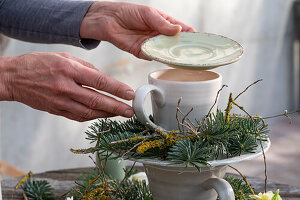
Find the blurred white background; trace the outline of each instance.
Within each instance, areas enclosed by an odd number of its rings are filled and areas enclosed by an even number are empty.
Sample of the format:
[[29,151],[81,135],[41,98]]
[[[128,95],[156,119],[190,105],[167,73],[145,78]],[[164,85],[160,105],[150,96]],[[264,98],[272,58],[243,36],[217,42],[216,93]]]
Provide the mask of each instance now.
[[[264,116],[281,113],[286,109],[294,109],[299,106],[299,100],[296,92],[297,81],[294,76],[293,57],[293,31],[292,8],[293,0],[233,0],[229,1],[219,0],[174,0],[170,1],[138,0],[132,2],[152,6],[194,27],[201,32],[209,32],[229,37],[241,43],[244,48],[244,55],[241,60],[236,63],[216,69],[223,77],[223,83],[230,87],[224,90],[219,101],[219,107],[225,109],[228,92],[231,91],[236,94],[243,90],[246,86],[258,79],[264,79],[264,81],[256,85],[237,101],[242,105],[252,114],[257,114]],[[37,111],[24,105],[13,102],[0,102],[1,119],[0,123],[1,133],[1,145],[2,159],[25,171],[33,170],[35,172],[57,169],[90,166],[94,165],[87,156],[74,155],[68,150],[72,148],[84,148],[90,146],[85,139],[85,131],[92,122],[79,123],[43,112]],[[138,59],[120,50],[108,43],[102,41],[97,49],[88,51],[75,47],[63,45],[48,45],[27,43],[11,39],[9,45],[3,55],[17,55],[35,51],[52,52],[67,52],[91,63],[101,70],[135,89],[143,84],[147,83],[147,73],[165,67],[164,65],[154,61],[150,62]],[[150,113],[150,105],[147,101],[147,106]]]

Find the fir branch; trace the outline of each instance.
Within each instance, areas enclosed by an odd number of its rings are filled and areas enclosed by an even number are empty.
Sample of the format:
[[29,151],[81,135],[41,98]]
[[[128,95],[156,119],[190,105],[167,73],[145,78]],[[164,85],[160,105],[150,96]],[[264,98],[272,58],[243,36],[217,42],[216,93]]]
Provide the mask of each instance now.
[[54,200],[55,198],[54,194],[52,192],[53,189],[48,182],[49,181],[43,180],[34,180],[30,178],[23,183],[21,187],[26,195],[27,199],[30,200]]
[[[243,179],[232,177],[229,176],[224,178],[231,186],[234,192],[235,196],[235,200],[246,200],[250,199],[249,196],[251,194],[252,194],[251,190],[247,184],[243,183]],[[255,189],[251,187],[253,191]]]
[[137,133],[144,131],[147,128],[137,120],[136,117],[132,117],[134,118],[129,119],[125,122],[115,121],[108,119],[103,120],[98,120],[98,122],[95,122],[90,126],[88,131],[86,131],[87,138],[86,139],[91,141],[91,143],[99,141],[102,136],[106,133],[114,134],[126,132]]
[[[79,177],[79,184],[74,188],[72,190],[67,196],[72,196],[76,199],[100,199],[104,198],[111,199],[134,200],[152,200],[152,195],[148,186],[145,181],[132,181],[127,178],[132,174],[134,170],[126,170],[127,175],[123,181],[120,181],[112,179],[107,179],[106,184],[103,179],[98,177],[98,171],[94,169],[87,173]],[[87,193],[84,192],[85,188],[89,185]],[[96,179],[96,181],[91,181]]]
[[[265,180],[265,193],[267,189],[267,178],[268,180],[267,171],[267,166],[265,153],[264,148],[262,142],[262,138],[261,134],[257,135],[259,136],[259,140],[262,151],[262,153],[264,160],[264,164]],[[253,118],[244,108],[245,107],[240,106],[240,105],[233,101],[232,103],[240,109],[247,114],[253,123],[254,124],[255,124],[255,120]],[[255,126],[256,132],[259,132],[259,130],[257,126]]]
[[253,189],[246,178],[239,170],[234,167],[230,165],[228,165],[228,166],[238,172],[239,174],[247,185],[253,195],[255,195],[254,189]]
[[235,156],[239,156],[244,153],[255,153],[257,146],[256,138],[249,134],[244,134],[242,135],[237,135],[231,136],[230,135],[228,144],[228,149],[230,156],[234,157]]
[[[95,148],[102,152],[108,151],[113,152],[119,157],[125,156],[138,159],[139,158],[156,158],[168,160],[168,156],[167,155],[170,148],[178,141],[184,141],[187,137],[194,142],[199,141],[206,145],[211,149],[211,156],[206,160],[210,160],[230,157],[237,154],[244,153],[251,153],[255,144],[243,141],[244,136],[240,137],[236,135],[247,135],[255,137],[262,135],[263,139],[266,139],[268,131],[267,125],[263,124],[261,119],[255,119],[254,122],[248,118],[242,118],[230,117],[230,123],[226,122],[223,111],[222,113],[218,108],[216,114],[210,113],[204,124],[201,125],[199,131],[196,136],[192,131],[188,130],[184,132],[176,131],[165,131],[157,129],[146,129],[140,132],[130,132],[130,130],[124,130],[124,132],[111,132],[103,134],[99,137]],[[106,120],[106,124],[102,124],[102,127],[106,128],[111,127],[118,127],[117,123],[122,123],[120,122],[114,122],[114,125],[110,125],[113,121]],[[239,146],[240,151],[232,153],[233,149]],[[107,129],[97,129],[98,132],[102,132]],[[235,141],[234,145],[230,144]],[[240,140],[234,140],[233,138],[238,139]]]
[[208,147],[200,141],[197,141],[193,143],[191,140],[187,139],[185,140],[176,142],[174,146],[169,150],[168,157],[166,158],[171,161],[178,164],[183,164],[187,167],[189,166],[193,166],[197,168],[199,172],[200,170],[199,164],[205,165],[209,165],[206,160],[210,157],[210,148]]

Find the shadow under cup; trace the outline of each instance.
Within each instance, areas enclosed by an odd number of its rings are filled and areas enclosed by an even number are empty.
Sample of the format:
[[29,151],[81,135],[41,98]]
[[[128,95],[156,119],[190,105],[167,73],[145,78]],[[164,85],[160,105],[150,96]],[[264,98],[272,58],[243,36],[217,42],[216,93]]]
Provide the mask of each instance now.
[[[135,98],[133,102],[133,107],[138,120],[145,124],[149,123],[154,128],[159,128],[169,130],[178,130],[178,120],[181,122],[184,116],[192,109],[194,110],[187,116],[191,123],[195,124],[203,118],[208,112],[214,103],[218,92],[222,84],[222,78],[220,74],[210,71],[199,71],[175,69],[167,69],[153,72],[149,74],[148,79],[149,84],[141,87],[137,89]],[[147,94],[151,92],[151,98],[154,123],[148,117],[144,110],[144,102]],[[179,106],[181,112],[177,112],[179,98],[181,100]],[[216,112],[216,104],[211,112]]]

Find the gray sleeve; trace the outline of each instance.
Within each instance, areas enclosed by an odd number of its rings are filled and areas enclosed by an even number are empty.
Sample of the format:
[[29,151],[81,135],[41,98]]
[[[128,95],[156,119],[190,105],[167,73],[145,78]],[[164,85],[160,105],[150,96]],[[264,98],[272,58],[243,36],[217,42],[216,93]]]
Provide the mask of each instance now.
[[100,41],[89,39],[83,39],[79,37],[80,25],[87,11],[93,2],[91,1],[58,0],[0,0],[0,33],[16,39],[38,43],[53,43],[68,44],[89,49],[97,47]]

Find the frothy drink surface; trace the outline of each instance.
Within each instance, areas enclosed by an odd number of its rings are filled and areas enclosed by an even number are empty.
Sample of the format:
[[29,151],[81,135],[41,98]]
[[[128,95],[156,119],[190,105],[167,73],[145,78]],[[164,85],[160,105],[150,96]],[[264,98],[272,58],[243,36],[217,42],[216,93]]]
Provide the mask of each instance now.
[[190,70],[172,69],[168,69],[170,70],[159,71],[155,73],[152,74],[152,77],[156,79],[171,81],[188,82],[204,81],[211,80],[215,79],[219,77],[219,75],[213,72],[209,71],[198,71]]

